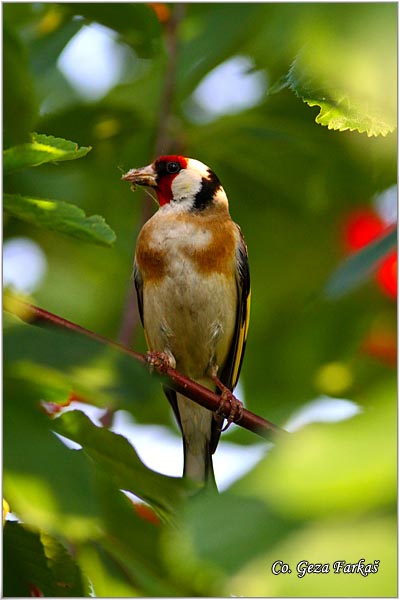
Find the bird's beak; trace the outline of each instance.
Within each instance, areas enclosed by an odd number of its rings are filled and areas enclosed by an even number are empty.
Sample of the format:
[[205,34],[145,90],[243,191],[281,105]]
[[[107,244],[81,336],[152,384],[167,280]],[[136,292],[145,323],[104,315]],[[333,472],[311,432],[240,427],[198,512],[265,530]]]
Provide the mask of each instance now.
[[155,187],[157,186],[157,174],[152,165],[150,165],[137,169],[132,169],[122,176],[122,180],[131,182],[133,191],[135,189],[136,185],[140,185],[144,186]]

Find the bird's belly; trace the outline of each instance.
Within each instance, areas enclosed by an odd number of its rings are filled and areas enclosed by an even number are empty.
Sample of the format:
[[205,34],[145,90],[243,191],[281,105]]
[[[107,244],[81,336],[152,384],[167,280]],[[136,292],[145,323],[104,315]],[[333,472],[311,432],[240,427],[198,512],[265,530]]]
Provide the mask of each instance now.
[[143,295],[144,323],[147,339],[151,350],[158,350],[172,354],[176,362],[176,368],[191,378],[198,380],[208,376],[213,367],[223,365],[227,357],[235,328],[237,296],[236,284],[233,274],[231,278],[217,273],[199,276],[189,261],[180,261],[173,270],[163,277],[161,281],[144,283]]

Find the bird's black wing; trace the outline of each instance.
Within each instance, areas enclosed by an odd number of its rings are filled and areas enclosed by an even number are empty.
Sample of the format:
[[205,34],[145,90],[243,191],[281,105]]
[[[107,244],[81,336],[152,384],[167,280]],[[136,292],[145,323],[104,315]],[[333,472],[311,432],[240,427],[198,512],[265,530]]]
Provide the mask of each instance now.
[[[226,361],[218,375],[221,382],[232,391],[236,386],[239,376],[242,364],[246,343],[250,314],[250,300],[251,296],[250,283],[250,276],[247,247],[239,226],[237,226],[239,234],[239,241],[236,250],[236,275],[237,293],[238,297],[235,329],[231,344]],[[220,435],[220,429],[223,419],[213,421],[211,445],[211,452],[215,451]]]
[[240,235],[238,244],[236,250],[236,281],[238,298],[235,329],[228,355],[226,360],[218,376],[222,383],[232,391],[237,384],[242,364],[246,342],[249,323],[250,311],[250,299],[251,295],[250,286],[250,276],[247,247],[239,227],[237,226]]
[[137,296],[138,309],[141,321],[144,327],[143,312],[143,280],[139,269],[135,259],[134,263],[134,267],[133,274],[134,280]]

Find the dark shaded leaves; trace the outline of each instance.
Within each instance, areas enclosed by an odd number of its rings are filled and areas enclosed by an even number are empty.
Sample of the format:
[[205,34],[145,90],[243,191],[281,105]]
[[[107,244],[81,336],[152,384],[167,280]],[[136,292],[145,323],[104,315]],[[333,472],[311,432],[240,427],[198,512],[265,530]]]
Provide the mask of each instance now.
[[63,415],[55,422],[55,428],[57,432],[80,444],[88,456],[93,459],[100,470],[111,478],[117,488],[128,490],[159,509],[166,514],[173,514],[183,496],[184,488],[181,480],[156,473],[144,466],[134,449],[124,437],[102,428],[96,427],[81,411],[74,411]]
[[3,546],[4,552],[3,575],[3,592],[6,597],[23,597],[41,595],[47,597],[81,597],[88,594],[89,586],[77,565],[65,548],[54,538],[43,532],[32,529],[20,523],[14,522],[7,522],[4,528]]

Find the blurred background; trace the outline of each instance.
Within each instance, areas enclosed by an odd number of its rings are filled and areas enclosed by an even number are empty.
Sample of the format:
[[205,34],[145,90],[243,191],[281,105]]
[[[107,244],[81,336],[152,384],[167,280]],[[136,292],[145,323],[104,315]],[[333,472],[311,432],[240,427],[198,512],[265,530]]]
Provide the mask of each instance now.
[[[301,436],[269,456],[271,445],[234,425],[224,434],[215,458],[216,481],[228,495],[225,503],[212,508],[222,519],[231,501],[233,514],[242,514],[233,497],[258,498],[275,535],[243,555],[239,576],[234,561],[207,569],[221,549],[205,549],[196,527],[202,508],[186,517],[196,550],[185,573],[177,575],[180,552],[168,566],[176,595],[235,593],[245,595],[299,595],[297,578],[271,577],[268,562],[285,536],[294,535],[288,548],[319,548],[315,562],[331,560],[320,541],[339,529],[345,541],[349,524],[332,525],[330,516],[345,514],[352,527],[359,526],[366,550],[375,548],[379,530],[382,555],[391,558],[395,533],[393,522],[396,469],[396,346],[397,252],[394,244],[383,253],[378,244],[395,226],[397,218],[397,135],[396,126],[397,10],[396,3],[245,3],[114,3],[11,3],[3,5],[4,67],[4,150],[29,142],[30,131],[62,138],[93,149],[79,160],[44,164],[4,175],[5,193],[74,203],[88,215],[101,215],[117,236],[112,248],[96,245],[32,224],[8,211],[3,216],[3,281],[6,288],[29,297],[35,304],[105,336],[145,351],[145,341],[133,307],[132,272],[135,241],[141,226],[157,206],[141,191],[133,192],[119,180],[123,171],[150,163],[158,154],[179,153],[201,160],[215,170],[228,195],[232,217],[240,226],[248,243],[252,286],[251,324],[238,392],[248,409]],[[5,317],[5,375],[10,374],[9,394],[5,396],[5,493],[14,515],[76,542],[75,530],[64,531],[54,518],[53,463],[44,468],[42,458],[59,440],[36,437],[37,456],[25,457],[34,443],[30,421],[40,400],[67,404],[73,391],[82,408],[96,424],[127,436],[147,467],[179,478],[182,468],[181,440],[160,386],[137,367],[112,353],[55,335],[50,340],[41,331]],[[118,574],[112,587],[109,566],[103,557],[104,580],[97,587],[100,592],[147,595],[161,591],[142,581],[127,582]],[[368,590],[394,590],[395,563],[391,564],[377,588],[371,587],[371,578],[352,578],[350,587],[333,589],[338,595],[369,595]],[[85,537],[78,556],[93,579],[94,551]],[[353,266],[347,259],[377,243],[378,249]],[[315,578],[301,590],[306,595],[322,595]],[[199,567],[205,577],[193,583],[192,574]],[[369,530],[361,515],[366,511],[374,525]],[[217,583],[209,584],[214,567],[218,571]],[[174,549],[184,542],[166,537]],[[342,558],[341,541],[337,540],[337,559]],[[351,264],[346,272],[336,270],[343,264]],[[20,404],[26,396],[29,410]],[[287,499],[297,497],[296,508]]]

